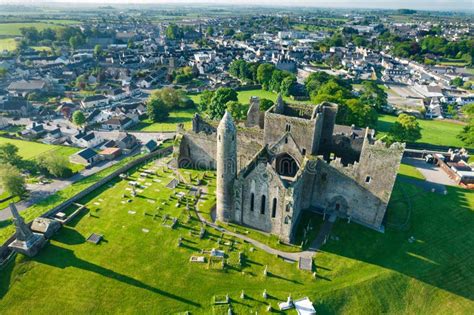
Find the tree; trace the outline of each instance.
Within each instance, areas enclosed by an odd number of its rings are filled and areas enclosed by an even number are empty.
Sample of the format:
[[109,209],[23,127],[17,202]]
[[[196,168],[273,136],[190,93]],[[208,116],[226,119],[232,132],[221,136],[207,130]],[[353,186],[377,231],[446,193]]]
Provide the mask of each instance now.
[[151,94],[148,100],[147,105],[147,112],[149,119],[153,122],[163,122],[169,115],[169,108],[156,92],[152,93],[154,94]]
[[228,111],[229,111],[233,118],[237,120],[241,120],[245,119],[247,114],[248,108],[248,106],[242,104],[237,101],[229,101],[226,106]]
[[346,125],[350,125],[354,124],[355,126],[362,127],[367,127],[375,128],[377,123],[378,115],[374,108],[368,105],[364,104],[359,100],[355,99],[350,99],[345,102],[348,110],[347,119],[345,123]]
[[94,54],[96,58],[100,57],[101,56],[103,52],[102,47],[101,45],[97,44],[96,46],[95,44],[94,50]]
[[0,183],[4,191],[13,196],[23,197],[26,193],[26,186],[24,177],[21,174],[18,168],[10,164],[2,164],[0,167]]
[[19,29],[21,33],[26,42],[31,45],[31,44],[35,44],[40,38],[40,36],[38,30],[37,31],[36,27],[23,27]]
[[259,106],[261,111],[265,111],[267,110],[274,105],[274,102],[268,99],[264,98],[263,98],[261,99],[260,100],[260,106]]
[[276,69],[274,65],[265,63],[264,64],[260,64],[257,69],[257,81],[262,85],[263,89],[268,89],[270,82],[272,78],[273,71]]
[[281,92],[281,86],[284,79],[292,75],[290,72],[278,70],[279,69],[275,69],[272,74],[272,76],[269,85],[269,90],[273,91],[278,93]]
[[233,36],[235,33],[234,29],[230,28],[225,28],[223,34],[225,36]]
[[54,177],[61,178],[66,178],[72,175],[72,170],[70,169],[68,160],[62,155],[53,154],[51,155],[43,155],[38,158],[38,166],[46,171],[46,172]]
[[208,107],[211,102],[213,95],[214,97],[214,92],[210,90],[205,90],[201,93],[200,97],[200,101],[198,105],[198,110],[201,112],[205,112],[208,108]]
[[185,94],[183,90],[171,88],[170,86],[154,91],[153,95],[157,98],[161,99],[169,110],[186,108],[192,106],[193,104],[190,100]]
[[288,96],[296,94],[295,93],[295,89],[297,82],[296,78],[294,75],[290,75],[285,78],[284,78],[282,82],[281,81],[280,91],[284,96]]
[[454,79],[450,81],[450,85],[457,86],[455,87],[459,87],[463,86],[464,83],[462,78],[461,77],[458,77],[454,78]]
[[1,145],[0,146],[0,162],[2,165],[5,164],[9,164],[14,166],[18,166],[21,163],[22,159],[18,154],[19,149],[18,148],[18,147],[11,143],[6,143]]
[[418,122],[415,117],[410,115],[404,114],[400,114],[395,122],[390,129],[389,134],[390,139],[394,141],[401,142],[414,142],[421,138],[421,129]]
[[206,30],[207,37],[208,36],[212,36],[214,33],[214,28],[212,26],[208,26]]
[[77,76],[75,83],[77,88],[84,89],[87,83],[87,78],[85,74],[84,74]]
[[362,85],[362,92],[360,98],[364,103],[373,107],[379,111],[387,104],[387,93],[381,88],[377,85],[375,81],[364,81]]
[[463,127],[463,128],[459,135],[458,134],[458,138],[462,140],[466,146],[473,147],[474,145],[474,103],[471,103],[463,106],[463,113],[469,121],[467,125]]
[[76,36],[72,36],[69,40],[70,47],[74,50],[78,48],[80,46],[84,44],[84,37],[83,39],[82,35],[74,35]]
[[74,111],[74,112],[72,116],[72,120],[75,125],[80,127],[84,125],[86,121],[86,118],[83,112],[79,110]]
[[54,41],[56,38],[56,33],[53,29],[49,28],[45,28],[40,32],[40,36],[43,40],[47,40]]
[[233,101],[238,101],[237,92],[231,88],[223,88],[221,87],[215,91],[214,95],[212,98],[208,108],[208,112],[209,116],[213,119],[220,119],[224,115],[226,108],[228,102]]
[[165,32],[165,35],[168,39],[173,40],[177,40],[182,38],[183,36],[183,32],[181,28],[177,25],[173,23],[171,23],[167,28]]

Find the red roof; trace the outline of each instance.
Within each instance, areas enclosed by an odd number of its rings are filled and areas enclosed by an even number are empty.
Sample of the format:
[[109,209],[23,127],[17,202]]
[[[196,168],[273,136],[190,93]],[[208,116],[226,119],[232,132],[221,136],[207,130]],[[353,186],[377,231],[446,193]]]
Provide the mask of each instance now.
[[120,148],[115,148],[111,147],[113,148],[107,148],[101,151],[100,154],[107,155],[112,155],[117,153],[120,152]]

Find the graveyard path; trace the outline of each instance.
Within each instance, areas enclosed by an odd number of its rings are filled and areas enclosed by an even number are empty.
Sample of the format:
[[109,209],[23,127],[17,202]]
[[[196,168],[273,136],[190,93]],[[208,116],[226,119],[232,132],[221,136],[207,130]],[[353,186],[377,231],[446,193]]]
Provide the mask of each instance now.
[[323,245],[325,240],[328,236],[333,226],[334,220],[326,220],[321,229],[318,235],[311,245],[307,250],[299,252],[287,252],[279,250],[269,247],[269,246],[249,237],[241,234],[230,231],[218,225],[213,222],[210,222],[201,216],[200,212],[196,208],[196,213],[200,221],[206,225],[214,228],[219,231],[243,240],[268,253],[273,255],[277,255],[285,259],[294,261],[298,262],[300,258],[311,258],[315,256],[321,245]]

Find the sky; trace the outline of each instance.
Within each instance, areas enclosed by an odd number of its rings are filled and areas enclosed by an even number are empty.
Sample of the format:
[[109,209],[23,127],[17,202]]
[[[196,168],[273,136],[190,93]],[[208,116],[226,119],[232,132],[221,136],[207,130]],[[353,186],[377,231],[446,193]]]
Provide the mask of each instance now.
[[330,7],[335,8],[382,8],[393,9],[404,8],[430,10],[451,10],[474,11],[474,0],[353,0],[351,1],[345,0],[250,0],[0,0],[0,4],[35,4],[56,2],[69,3],[76,3],[99,4],[104,3],[109,4],[126,3],[130,4],[147,3],[167,3],[172,4],[199,3],[220,4],[245,5],[294,6]]

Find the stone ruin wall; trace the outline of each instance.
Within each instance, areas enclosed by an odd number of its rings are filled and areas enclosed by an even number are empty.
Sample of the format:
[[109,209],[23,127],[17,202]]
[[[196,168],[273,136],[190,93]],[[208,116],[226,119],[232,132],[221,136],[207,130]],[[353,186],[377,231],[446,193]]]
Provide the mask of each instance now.
[[[179,149],[178,160],[180,166],[191,167],[216,169],[217,141],[217,137],[215,133],[207,134],[203,132],[198,133],[192,132],[183,133]],[[237,130],[237,160],[238,168],[240,169],[244,167],[249,163],[262,147],[263,139],[263,135],[261,131],[257,129],[253,129],[249,130]]]
[[305,149],[308,154],[314,154],[318,152],[319,141],[321,136],[322,122],[322,114],[317,114],[316,121],[295,117],[285,116],[268,111],[265,113],[264,134],[264,140],[266,144],[272,144],[278,142],[285,133],[286,127],[288,125],[292,127],[290,132],[296,143],[298,143],[301,150]]

